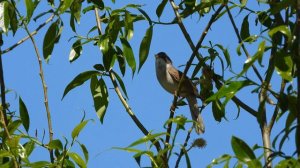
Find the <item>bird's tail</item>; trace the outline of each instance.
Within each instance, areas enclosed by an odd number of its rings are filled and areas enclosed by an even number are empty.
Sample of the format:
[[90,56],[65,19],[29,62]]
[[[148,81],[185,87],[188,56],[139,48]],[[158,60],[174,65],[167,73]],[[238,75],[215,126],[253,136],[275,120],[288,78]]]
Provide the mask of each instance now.
[[195,128],[197,134],[201,134],[205,132],[205,128],[204,124],[203,119],[199,111],[199,110],[196,97],[194,96],[188,96],[186,97],[188,102],[192,118],[196,123]]

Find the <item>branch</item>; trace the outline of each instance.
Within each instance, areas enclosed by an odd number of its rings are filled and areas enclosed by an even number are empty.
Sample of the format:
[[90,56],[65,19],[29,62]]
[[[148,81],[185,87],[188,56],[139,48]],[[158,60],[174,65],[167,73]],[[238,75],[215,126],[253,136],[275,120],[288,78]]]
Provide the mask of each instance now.
[[[238,39],[239,44],[240,43],[243,50],[245,54],[248,59],[251,58],[251,57],[245,46],[241,37],[239,33],[239,31],[236,25],[230,10],[226,4],[226,9],[229,16],[230,20],[232,24],[236,35]],[[254,64],[253,66],[252,64],[252,67],[256,75],[262,83],[263,79],[259,73],[259,72]]]
[[190,138],[191,130],[192,132],[193,128],[194,127],[190,128],[187,135],[183,145],[181,148],[180,153],[176,161],[175,168],[178,168],[179,166],[180,161],[183,155],[186,150],[185,151],[188,142]]
[[29,37],[32,36],[32,37],[37,34],[40,29],[42,28],[48,23],[53,20],[53,19],[55,15],[56,14],[52,14],[45,22],[40,25],[31,33],[29,33],[29,35],[20,40],[16,43],[6,49],[0,52],[3,54],[7,54],[6,53],[12,50],[16,47],[18,46],[27,40],[31,38]]
[[298,158],[300,158],[300,136],[299,138],[300,134],[300,59],[300,29],[300,0],[297,0],[297,17],[296,34],[295,32],[296,40],[296,50],[295,54],[297,70],[297,106],[297,128],[295,134],[297,142],[296,140],[295,144],[296,143]]
[[[43,69],[42,60],[36,43],[28,28],[27,23],[22,19],[21,19],[22,23],[24,26],[25,30],[27,33],[34,47],[39,66],[39,73],[41,80],[43,89],[44,97],[44,103],[46,111],[48,124],[49,138],[49,144],[53,139],[53,132],[51,116],[48,100],[48,95],[47,86],[45,80]],[[49,149],[50,157],[51,162],[53,163],[54,161],[54,157],[53,150],[51,149]],[[19,17],[20,18],[22,18],[21,14],[20,13],[16,7],[15,4],[14,0],[12,0],[13,5],[15,10]],[[49,21],[53,19],[54,15],[53,15],[48,19]],[[44,26],[46,23],[45,21]]]

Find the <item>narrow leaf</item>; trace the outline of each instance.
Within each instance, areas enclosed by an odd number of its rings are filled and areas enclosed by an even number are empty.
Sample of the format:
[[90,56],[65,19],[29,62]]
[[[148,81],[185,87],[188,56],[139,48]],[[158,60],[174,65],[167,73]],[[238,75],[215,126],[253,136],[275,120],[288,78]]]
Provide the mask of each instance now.
[[142,138],[134,142],[128,146],[128,148],[141,144],[152,140],[156,138],[166,134],[167,133],[159,133],[155,134],[152,134],[145,136]]
[[72,48],[69,55],[69,61],[72,62],[76,60],[82,53],[82,46],[81,41],[80,39],[76,41],[72,46]]
[[87,163],[89,159],[89,153],[85,145],[84,144],[80,144],[80,146],[84,155],[85,159],[86,164]]
[[73,130],[71,134],[73,140],[74,139],[77,137],[78,137],[79,134],[86,125],[90,120],[85,120],[83,121],[76,126]]
[[24,0],[25,2],[26,10],[27,14],[26,18],[27,16],[27,22],[29,22],[32,16],[34,9],[34,4],[32,0]]
[[62,142],[58,139],[57,139],[50,141],[50,143],[48,145],[48,146],[50,149],[54,149],[63,150],[63,146]]
[[121,88],[127,99],[128,99],[128,97],[127,93],[126,88],[121,77],[116,73],[113,71],[114,76],[115,75],[118,82]]
[[274,62],[275,62],[275,68],[278,74],[284,79],[290,81],[292,81],[293,77],[292,76],[293,65],[293,61],[291,55],[282,50],[276,54]]
[[129,66],[132,70],[133,76],[136,69],[136,62],[134,56],[133,51],[130,45],[126,39],[121,37],[120,39],[122,44],[123,50],[123,52],[125,56],[127,62]]
[[249,31],[249,27],[248,16],[250,15],[247,15],[244,19],[242,23],[241,32],[240,33],[242,40],[243,40],[247,39],[250,35]]
[[133,27],[133,21],[134,19],[131,14],[127,11],[125,13],[125,33],[127,40],[130,40],[133,36],[133,30],[134,32]]
[[21,98],[20,96],[19,99],[19,108],[20,116],[22,123],[22,124],[27,132],[28,132],[30,124],[30,120],[26,105],[25,104]]
[[76,87],[81,85],[93,76],[98,74],[98,71],[88,71],[81,73],[74,78],[67,86],[64,91],[62,98],[63,99],[64,97],[68,92]]
[[65,0],[61,1],[61,7],[60,5],[59,10],[62,14],[63,13],[72,5],[73,1],[74,0]]
[[159,19],[161,15],[168,1],[169,0],[162,0],[160,4],[158,6],[156,10],[156,14]]
[[51,24],[46,33],[43,41],[43,52],[44,60],[45,58],[46,62],[48,62],[52,53],[57,36],[59,32],[59,29],[58,22],[55,22]]
[[86,168],[87,167],[85,162],[84,161],[80,156],[81,155],[77,155],[79,154],[73,152],[69,152],[68,155],[69,156],[71,157],[80,168]]
[[139,52],[139,68],[138,70],[139,72],[145,62],[148,56],[151,44],[153,28],[153,26],[150,26],[147,30],[145,35],[140,45]]
[[220,101],[221,100],[216,100],[212,102],[212,110],[214,118],[216,121],[221,122],[222,118],[225,117],[225,111],[224,107]]
[[278,26],[269,31],[269,33],[268,33],[270,37],[274,37],[272,36],[277,33],[278,32],[279,32],[287,36],[288,40],[289,45],[290,44],[292,40],[292,34],[288,26],[284,25],[280,25],[282,26]]

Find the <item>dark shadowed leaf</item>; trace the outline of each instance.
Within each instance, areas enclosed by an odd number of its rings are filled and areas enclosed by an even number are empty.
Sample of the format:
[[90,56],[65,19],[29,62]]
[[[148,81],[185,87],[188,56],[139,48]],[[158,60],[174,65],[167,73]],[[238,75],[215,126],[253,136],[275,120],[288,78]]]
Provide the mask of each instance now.
[[19,99],[19,108],[20,116],[22,123],[22,124],[27,132],[28,132],[30,124],[30,120],[26,105],[25,104],[21,98],[20,96]]
[[139,52],[139,68],[138,70],[139,72],[145,62],[148,56],[151,44],[153,28],[153,26],[150,26],[147,30],[145,35],[140,45]]
[[133,36],[133,30],[134,32],[133,27],[133,21],[134,19],[132,15],[127,11],[125,13],[125,35],[127,40],[130,40]]
[[134,75],[136,68],[136,62],[134,56],[133,51],[130,45],[126,39],[122,37],[120,38],[122,45],[123,49],[123,53],[125,56],[127,62],[129,66],[132,70],[133,75]]
[[125,58],[123,52],[120,47],[116,46],[117,54],[117,58],[119,66],[119,68],[123,76],[125,75],[126,69],[126,63]]
[[84,144],[80,144],[80,146],[84,155],[85,159],[86,164],[87,163],[89,159],[89,153],[85,145]]
[[9,24],[10,22],[10,27],[13,33],[14,36],[18,28],[18,21],[16,12],[15,8],[11,3],[9,6],[9,12],[8,10],[10,20]]
[[234,136],[233,136],[231,140],[231,145],[234,152],[237,158],[241,161],[246,163],[248,162],[256,159],[256,157],[254,153],[250,147],[242,140]]
[[81,85],[93,76],[98,74],[100,72],[96,71],[87,71],[82,73],[81,73],[74,78],[67,86],[64,91],[62,98],[63,99],[64,97],[68,92],[76,87]]
[[74,17],[79,25],[80,22],[81,12],[82,1],[80,0],[74,0],[71,6],[70,5],[71,13]]
[[52,53],[57,36],[59,32],[59,29],[58,22],[55,22],[51,24],[46,33],[43,41],[43,52],[44,60],[45,58],[46,62],[48,62]]
[[104,118],[108,105],[109,101],[109,97],[106,85],[103,79],[101,78],[99,81],[95,76],[91,78],[90,88],[93,98],[94,103],[94,107],[96,111],[96,113],[98,117],[99,118],[101,123],[103,123]]
[[221,122],[222,118],[225,117],[225,108],[221,102],[220,100],[216,100],[212,102],[212,110],[214,118],[216,121]]
[[293,62],[291,55],[283,50],[282,50],[278,52],[277,53],[275,57],[275,68],[278,74],[284,79],[290,81],[292,81],[293,77],[292,78]]
[[156,10],[156,14],[159,19],[161,15],[168,1],[169,0],[162,0],[160,4],[158,6]]
[[79,134],[86,125],[90,120],[85,120],[83,121],[76,126],[73,130],[71,134],[73,140],[74,139],[77,137],[78,137]]
[[128,99],[128,97],[127,93],[126,88],[121,77],[115,72],[113,70],[113,73],[115,76],[121,88],[127,99]]
[[247,39],[250,35],[249,31],[249,27],[248,16],[250,15],[247,15],[244,19],[242,23],[241,32],[240,33],[242,40],[243,40]]

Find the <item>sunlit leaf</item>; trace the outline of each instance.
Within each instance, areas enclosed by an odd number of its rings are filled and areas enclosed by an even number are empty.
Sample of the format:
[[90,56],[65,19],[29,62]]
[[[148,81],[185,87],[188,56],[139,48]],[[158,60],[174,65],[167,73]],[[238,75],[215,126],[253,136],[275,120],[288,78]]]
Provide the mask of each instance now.
[[52,164],[50,162],[46,161],[38,161],[36,162],[31,163],[27,164],[26,163],[26,167],[35,168],[48,167]]
[[127,40],[130,40],[133,36],[133,19],[134,19],[132,15],[127,11],[125,13],[125,33]]
[[65,0],[61,1],[61,7],[60,5],[59,10],[62,14],[63,13],[69,8],[70,8],[70,7],[72,4],[74,0]]
[[0,17],[0,19],[3,25],[1,25],[1,27],[4,33],[7,33],[9,29],[10,18],[9,15],[9,5],[10,5],[8,1],[5,1],[1,2],[1,4],[3,9],[2,14]]
[[75,18],[77,23],[79,24],[80,23],[81,11],[82,1],[80,0],[74,0],[71,6],[70,5],[71,13],[74,17]]
[[71,157],[80,168],[86,168],[87,166],[83,159],[76,153],[72,152],[68,152],[68,154],[66,155],[70,156],[70,159]]
[[152,140],[163,135],[166,135],[166,133],[159,133],[155,134],[152,134],[145,136],[142,138],[141,138],[138,140],[134,142],[128,146],[129,148],[135,146],[137,146],[138,145]]
[[238,137],[233,136],[231,140],[231,146],[236,156],[240,161],[244,162],[248,162],[256,159],[256,157],[254,153],[250,147],[241,139],[237,138]]
[[73,140],[74,139],[77,137],[78,137],[79,134],[86,125],[90,120],[85,120],[80,123],[73,129],[71,135]]
[[91,78],[90,89],[93,97],[94,103],[94,107],[96,111],[96,113],[98,117],[99,118],[101,123],[103,123],[104,118],[108,105],[109,101],[109,97],[107,88],[105,83],[103,79],[97,80],[97,78],[95,76]]
[[87,71],[82,73],[81,73],[74,78],[67,86],[64,91],[62,98],[63,99],[64,97],[68,92],[76,87],[81,85],[93,76],[98,74],[100,72],[96,71]]
[[270,30],[268,34],[269,34],[270,37],[274,37],[272,36],[277,33],[278,32],[279,32],[287,36],[288,40],[288,43],[291,43],[292,39],[292,34],[288,26],[284,25],[280,25],[282,26],[278,26]]
[[30,140],[31,141],[29,141],[23,145],[25,149],[26,155],[26,156],[30,156],[30,155],[34,149],[35,147],[35,142]]
[[30,121],[30,120],[27,108],[25,104],[21,98],[20,96],[19,99],[19,108],[20,116],[22,123],[24,127],[27,132],[29,131]]
[[275,68],[278,74],[284,79],[290,81],[292,81],[293,77],[292,78],[293,63],[294,65],[292,58],[290,54],[285,52],[285,51],[282,50],[278,52],[277,53],[274,60],[275,64]]
[[86,164],[87,163],[89,159],[89,153],[85,145],[84,144],[80,144],[80,146],[84,155],[85,159]]
[[138,70],[139,72],[145,62],[148,56],[151,44],[153,28],[153,26],[150,26],[147,30],[145,35],[140,45],[139,52],[139,68]]
[[31,17],[32,17],[32,16],[34,9],[34,2],[31,0],[24,0],[25,2],[26,10],[27,14],[26,18],[27,16],[27,22],[29,22]]
[[72,62],[76,60],[82,53],[82,46],[80,38],[79,40],[77,40],[74,44],[73,42],[72,48],[69,55],[69,61]]

